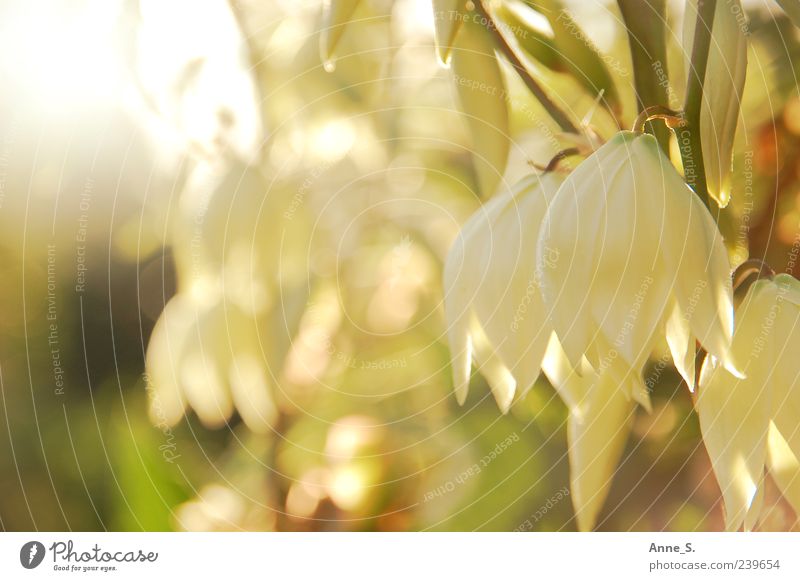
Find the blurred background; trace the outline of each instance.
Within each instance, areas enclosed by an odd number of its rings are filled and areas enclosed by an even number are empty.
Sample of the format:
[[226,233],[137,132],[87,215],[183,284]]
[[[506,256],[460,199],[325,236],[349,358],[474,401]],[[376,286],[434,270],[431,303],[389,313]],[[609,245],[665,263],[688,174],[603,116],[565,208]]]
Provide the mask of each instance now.
[[[322,2],[315,0],[1,0],[0,5],[0,498],[0,528],[7,530],[576,530],[568,490],[565,409],[544,378],[504,417],[478,374],[463,409],[453,398],[440,283],[443,261],[460,226],[481,203],[467,124],[459,111],[451,73],[438,63],[433,44],[433,12],[429,0],[363,0],[339,41],[335,63],[320,57]],[[795,269],[800,225],[800,110],[797,81],[800,46],[797,31],[771,2],[745,2],[750,22],[750,66],[737,147],[733,209],[720,222],[735,262],[762,256],[777,270]],[[645,375],[653,390],[654,414],[640,411],[598,527],[602,530],[721,530],[722,506],[687,390],[672,367],[654,363]],[[513,145],[501,188],[544,165],[561,146],[559,131],[513,74],[506,74]],[[622,100],[621,118],[628,127],[636,116],[627,40],[615,2],[567,2],[574,19],[606,57]],[[606,138],[615,128],[569,75],[540,68],[536,75],[572,114]],[[682,97],[683,59],[679,48],[682,2],[669,2],[669,90]],[[796,516],[771,487],[763,529],[790,529]]]

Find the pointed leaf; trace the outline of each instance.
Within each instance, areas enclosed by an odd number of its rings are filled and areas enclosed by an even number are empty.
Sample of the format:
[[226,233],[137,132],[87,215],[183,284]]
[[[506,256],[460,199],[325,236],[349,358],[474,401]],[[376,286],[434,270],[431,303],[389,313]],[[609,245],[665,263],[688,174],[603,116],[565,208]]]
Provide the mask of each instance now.
[[449,67],[453,46],[457,35],[466,16],[465,5],[464,0],[433,0],[434,19],[435,29],[435,42],[438,57],[442,64]]
[[457,87],[461,109],[466,117],[472,138],[473,159],[481,192],[487,197],[494,192],[504,172],[510,148],[509,135],[509,121],[504,80],[494,50],[493,43],[486,29],[469,21],[464,23],[463,29],[457,39],[451,62],[454,79]]
[[337,46],[345,30],[361,0],[325,0],[323,7],[323,15],[321,37],[320,45],[323,62],[328,63],[332,61]]
[[556,46],[554,37],[533,27],[526,19],[523,10],[531,13],[533,12],[521,5],[501,3],[496,9],[497,15],[508,31],[512,33],[520,47],[537,62],[556,72],[562,72],[566,71],[566,66]]
[[554,33],[555,44],[566,66],[573,76],[588,92],[592,98],[603,95],[602,102],[607,108],[616,113],[621,112],[621,104],[616,87],[601,54],[591,40],[575,21],[560,0],[526,0],[528,4],[548,18]]

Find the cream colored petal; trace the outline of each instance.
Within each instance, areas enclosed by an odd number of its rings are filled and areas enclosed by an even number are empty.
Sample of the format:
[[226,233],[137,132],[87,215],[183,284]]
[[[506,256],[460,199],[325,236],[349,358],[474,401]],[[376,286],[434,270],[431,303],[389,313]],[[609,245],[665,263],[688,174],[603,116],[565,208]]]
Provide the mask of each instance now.
[[587,531],[593,528],[607,496],[614,474],[625,445],[635,404],[631,397],[630,388],[620,383],[628,381],[637,374],[620,372],[621,363],[612,363],[599,375],[583,360],[581,375],[575,373],[557,339],[553,333],[543,364],[543,371],[569,409],[568,426],[568,449],[570,464],[572,498],[579,530]]
[[551,174],[543,177],[535,176],[524,180],[513,189],[510,196],[498,196],[500,203],[490,209],[491,222],[487,233],[475,239],[483,243],[469,251],[470,259],[485,265],[473,306],[475,312],[488,339],[495,347],[499,356],[514,376],[521,390],[530,389],[540,373],[541,363],[552,330],[541,298],[535,251],[541,221],[561,181],[561,177]]
[[640,136],[628,143],[630,151],[628,160],[619,167],[610,185],[605,211],[598,218],[600,226],[596,242],[596,268],[590,296],[594,321],[614,350],[619,353],[630,367],[640,368],[652,350],[656,331],[660,327],[671,290],[669,278],[664,276],[660,242],[666,228],[672,226],[664,223],[664,198],[673,194],[662,186],[667,180],[662,174],[676,171],[659,152],[657,142],[650,136]]
[[488,380],[501,407],[506,411],[518,388],[525,391],[534,383],[539,374],[542,360],[551,332],[540,296],[535,251],[539,225],[560,182],[556,174],[542,177],[532,176],[523,180],[514,188],[494,197],[467,221],[451,249],[445,265],[445,311],[448,324],[448,334],[453,360],[457,396],[463,401],[468,390],[470,357],[474,358],[481,372]]
[[147,380],[146,385],[149,397],[149,415],[152,422],[157,425],[162,424],[173,425],[181,419],[185,410],[186,402],[180,383],[179,372],[184,346],[194,321],[193,314],[187,299],[181,295],[176,295],[167,303],[154,328],[147,349],[146,364]]
[[467,325],[459,323],[456,325],[451,325],[448,331],[448,338],[451,354],[451,361],[454,389],[457,401],[461,406],[465,403],[468,393],[473,351],[471,338],[469,337]]
[[444,268],[444,303],[447,335],[450,351],[454,390],[459,404],[463,405],[468,394],[472,355],[472,346],[469,334],[469,321],[472,314],[470,305],[475,291],[470,288],[468,270],[469,266],[465,261],[466,233],[462,230],[450,249]]
[[259,433],[269,432],[277,416],[277,410],[273,401],[271,387],[268,378],[268,352],[274,349],[273,344],[268,343],[274,339],[266,333],[260,338],[259,328],[260,322],[249,313],[232,304],[226,304],[224,310],[224,326],[221,336],[217,337],[217,346],[216,355],[227,374],[224,387],[229,388],[234,406],[247,426],[253,431]]
[[719,362],[716,358],[711,355],[706,355],[702,363],[698,381],[698,385],[704,385],[709,382],[713,374],[717,372],[718,368],[720,367]]
[[644,383],[642,375],[642,370],[648,357],[649,351],[642,351],[643,355],[634,366],[629,365],[614,347],[603,336],[599,336],[592,346],[596,351],[596,364],[590,369],[594,373],[607,374],[623,393],[627,399],[635,401],[644,407],[648,412],[652,411],[649,392]]
[[253,355],[246,353],[235,355],[231,364],[229,381],[234,404],[248,428],[255,433],[269,433],[277,418],[278,412],[271,395],[266,369],[263,361]]
[[664,256],[667,272],[675,275],[674,296],[694,335],[708,352],[720,359],[724,366],[736,375],[741,375],[738,365],[733,359],[730,348],[733,320],[732,293],[730,277],[730,265],[721,235],[713,219],[703,204],[678,175],[665,174],[672,183],[667,189],[674,194],[667,199],[666,210],[666,223],[673,226],[664,234]]
[[478,371],[485,377],[491,389],[493,395],[502,413],[506,413],[510,407],[516,392],[517,383],[509,368],[498,354],[497,350],[487,337],[475,318],[472,318],[470,329],[470,336],[473,347],[473,354]]
[[616,358],[608,364],[608,368],[606,372],[625,394],[628,399],[631,399],[642,406],[648,413],[652,413],[652,406],[649,391],[645,385],[644,381],[641,374],[642,364],[638,363],[636,367],[632,367],[620,359]]
[[646,386],[640,372],[635,372],[631,371],[631,377],[630,379],[632,399],[644,408],[647,413],[652,413],[653,409],[649,391]]
[[752,503],[745,517],[743,527],[745,532],[754,531],[761,518],[764,506],[765,488],[765,479],[763,475],[757,487],[757,491]]
[[757,292],[760,287],[756,284],[751,289],[738,311],[736,332],[733,341],[734,355],[744,363],[745,379],[738,379],[719,365],[705,364],[696,405],[704,441],[725,501],[726,524],[729,529],[736,530],[742,526],[755,497],[763,472],[766,455],[766,439],[772,408],[770,389],[770,376],[773,363],[771,356],[772,338],[770,333],[761,334],[769,317],[775,294],[768,287],[765,292]]
[[592,382],[585,377],[595,374],[591,368],[587,368],[581,374],[575,373],[566,356],[554,332],[549,342],[542,365],[542,370],[552,385],[564,402],[568,409],[577,409],[586,396]]
[[[575,366],[579,365],[582,357],[587,353],[595,332],[591,309],[593,285],[598,275],[598,233],[600,229],[600,217],[606,215],[608,198],[616,194],[612,189],[619,170],[629,157],[628,144],[633,136],[630,132],[621,132],[581,163],[570,175],[559,189],[543,222],[537,249],[538,265],[542,280],[542,294],[547,310],[568,360]],[[620,220],[624,221],[631,216],[626,213]]]
[[780,489],[782,494],[792,506],[796,515],[800,515],[800,463],[788,444],[772,422],[768,435],[768,444],[767,465],[771,475]]
[[677,369],[692,393],[695,388],[695,359],[696,355],[694,338],[691,333],[688,321],[677,304],[673,304],[666,322],[666,338],[672,357]]
[[203,424],[211,428],[223,426],[233,411],[233,406],[218,361],[203,355],[201,350],[190,349],[182,361],[180,378],[187,400]]
[[224,342],[227,336],[224,321],[224,313],[221,305],[217,305],[206,311],[195,313],[185,345],[179,368],[180,379],[187,401],[203,423],[210,427],[218,427],[224,424],[233,412],[233,404],[227,380],[227,372],[230,361],[230,354]]
[[571,494],[579,530],[589,531],[595,526],[598,515],[608,494],[612,480],[628,436],[634,405],[608,373],[596,377],[584,376],[584,381],[593,381],[587,396],[579,406],[570,411],[568,424]]
[[[747,67],[747,48],[745,12],[738,0],[727,0],[717,3],[713,25],[713,31],[705,74],[703,105],[701,109],[700,126],[704,164],[708,191],[721,208],[728,204],[731,194],[732,155]],[[684,49],[688,61],[691,54],[697,14],[697,0],[691,0],[686,6],[684,33]],[[696,74],[690,70],[688,74]]]

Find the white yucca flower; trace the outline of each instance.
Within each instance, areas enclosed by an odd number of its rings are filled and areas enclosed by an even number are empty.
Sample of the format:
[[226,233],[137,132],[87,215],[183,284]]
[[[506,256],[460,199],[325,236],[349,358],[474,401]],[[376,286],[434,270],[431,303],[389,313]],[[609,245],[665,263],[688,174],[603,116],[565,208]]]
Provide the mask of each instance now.
[[[732,162],[734,139],[739,118],[747,68],[747,46],[745,13],[739,0],[719,0],[716,5],[703,87],[703,100],[700,116],[700,132],[705,173],[708,191],[720,207],[725,207],[730,201],[732,185]],[[692,52],[697,16],[697,0],[690,0],[686,5],[684,32],[684,49],[689,67]],[[688,74],[693,75],[698,72],[689,69]]]
[[800,415],[800,368],[798,364],[798,346],[800,342],[800,282],[784,273],[773,280],[760,280],[753,284],[738,309],[732,350],[747,377],[737,378],[721,367],[714,356],[707,357],[701,374],[696,407],[705,444],[724,498],[726,522],[728,530],[752,529],[760,513],[761,503],[760,491],[766,465],[789,501],[800,511],[800,427],[797,420]]
[[240,310],[237,306],[219,301],[209,304],[180,293],[170,300],[154,328],[147,351],[146,364],[150,394],[150,418],[157,424],[173,425],[181,419],[188,404],[195,411],[202,422],[211,428],[223,425],[231,416],[235,408],[249,428],[258,433],[268,432],[275,420],[277,411],[272,395],[269,366],[263,351],[265,338],[257,330],[264,323]]
[[236,160],[227,160],[223,163],[203,163],[194,168],[181,198],[174,226],[174,248],[177,268],[178,292],[167,304],[155,326],[148,348],[146,362],[151,398],[150,416],[155,423],[172,425],[181,419],[187,407],[191,407],[203,423],[212,427],[222,426],[236,410],[249,429],[262,433],[269,431],[277,415],[271,378],[284,350],[285,337],[269,326],[276,313],[276,299],[281,287],[294,290],[306,280],[305,246],[297,241],[307,238],[303,213],[299,211],[289,221],[282,221],[290,190],[269,187],[258,169]]
[[[500,408],[506,412],[518,390],[526,390],[536,381],[541,369],[555,388],[569,410],[568,431],[572,498],[579,530],[592,530],[607,495],[628,434],[635,402],[628,390],[619,388],[640,378],[640,371],[632,369],[621,358],[609,359],[595,370],[583,357],[579,374],[570,365],[549,323],[539,289],[539,273],[536,268],[536,247],[540,224],[562,179],[556,174],[527,177],[511,190],[495,197],[472,216],[453,245],[445,266],[445,303],[456,393],[460,404],[466,398],[473,361],[487,380]],[[637,393],[639,401],[649,406],[647,392]],[[549,259],[552,263],[560,259],[555,251]]]
[[524,390],[530,387],[538,377],[542,360],[551,332],[538,288],[539,282],[536,267],[536,245],[540,224],[561,181],[561,177],[554,173],[541,176],[530,176],[511,189],[495,196],[472,216],[464,226],[449,252],[444,269],[445,307],[456,395],[461,404],[466,399],[473,360],[487,380],[500,408],[507,411],[518,388]]
[[[578,367],[585,356],[595,369],[619,358],[631,369],[641,370],[664,329],[678,370],[693,389],[695,340],[736,374],[730,351],[733,319],[730,267],[721,236],[709,212],[663,154],[653,136],[622,131],[581,163],[561,185],[543,222],[538,245],[542,295],[555,330],[571,364]],[[645,392],[639,374],[622,387],[634,397]]]

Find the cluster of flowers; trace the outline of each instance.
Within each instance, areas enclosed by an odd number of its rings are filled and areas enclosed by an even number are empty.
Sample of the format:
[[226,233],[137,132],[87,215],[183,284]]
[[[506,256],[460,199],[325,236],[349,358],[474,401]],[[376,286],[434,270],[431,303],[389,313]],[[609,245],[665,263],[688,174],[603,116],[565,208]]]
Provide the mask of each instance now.
[[658,342],[665,336],[675,367],[694,392],[696,344],[708,353],[698,383],[697,409],[703,434],[725,501],[728,528],[754,527],[761,506],[760,496],[766,464],[790,501],[799,500],[800,477],[793,483],[800,456],[800,390],[796,349],[800,335],[800,282],[785,274],[753,285],[737,313],[735,330],[730,264],[721,234],[706,207],[684,181],[651,135],[622,131],[598,149],[565,178],[555,172],[529,177],[513,188],[492,198],[466,223],[451,250],[445,266],[445,305],[456,395],[461,404],[466,399],[473,363],[486,379],[500,408],[504,411],[544,373],[569,409],[568,430],[572,497],[579,529],[593,529],[627,438],[631,418],[638,404],[650,410],[650,395],[642,372]]

